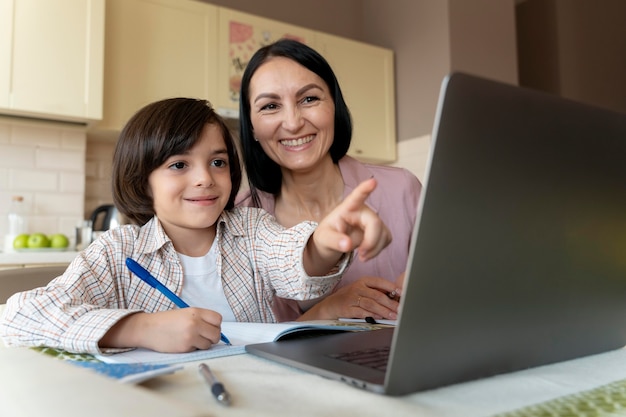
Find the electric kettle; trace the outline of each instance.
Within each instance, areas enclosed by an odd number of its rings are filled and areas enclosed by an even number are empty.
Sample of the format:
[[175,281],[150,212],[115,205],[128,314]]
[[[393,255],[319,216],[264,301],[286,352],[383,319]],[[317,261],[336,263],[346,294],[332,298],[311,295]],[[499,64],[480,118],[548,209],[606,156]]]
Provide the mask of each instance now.
[[92,223],[93,231],[105,231],[116,227],[120,225],[129,223],[128,219],[120,213],[114,205],[101,205],[92,212],[90,219]]

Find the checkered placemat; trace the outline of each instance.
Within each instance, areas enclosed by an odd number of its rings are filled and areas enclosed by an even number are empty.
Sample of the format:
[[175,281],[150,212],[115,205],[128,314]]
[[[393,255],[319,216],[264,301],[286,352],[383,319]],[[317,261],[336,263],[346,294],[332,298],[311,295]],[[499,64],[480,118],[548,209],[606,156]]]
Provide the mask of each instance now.
[[499,414],[492,417],[587,417],[603,417],[626,416],[626,380],[620,380],[600,387],[578,393],[565,396],[559,398],[523,408],[510,412]]

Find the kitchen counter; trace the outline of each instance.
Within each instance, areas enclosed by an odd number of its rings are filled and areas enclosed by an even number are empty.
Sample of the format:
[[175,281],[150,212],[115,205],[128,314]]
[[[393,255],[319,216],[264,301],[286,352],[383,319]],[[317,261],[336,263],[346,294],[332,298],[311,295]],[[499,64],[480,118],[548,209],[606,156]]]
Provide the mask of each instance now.
[[79,252],[70,250],[66,251],[42,251],[22,252],[8,253],[0,252],[0,268],[4,268],[30,266],[53,265],[60,265],[58,264],[68,265],[76,257]]

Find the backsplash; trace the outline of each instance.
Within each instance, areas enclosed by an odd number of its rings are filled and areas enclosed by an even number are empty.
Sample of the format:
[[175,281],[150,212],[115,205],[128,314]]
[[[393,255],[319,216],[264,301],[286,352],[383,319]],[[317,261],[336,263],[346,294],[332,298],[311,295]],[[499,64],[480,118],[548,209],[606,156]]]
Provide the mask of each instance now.
[[62,233],[73,236],[75,226],[84,216],[86,128],[82,125],[31,120],[27,119],[0,117],[0,236],[7,232],[7,213],[12,195],[22,195],[29,215],[29,232]]
[[390,165],[394,166],[403,167],[407,169],[417,176],[423,186],[425,182],[426,171],[430,153],[431,141],[431,135],[424,135],[424,136],[413,138],[398,142],[398,150],[397,148],[398,157],[397,161]]
[[88,218],[94,209],[99,206],[105,204],[113,204],[111,185],[111,176],[112,160],[115,146],[115,142],[111,140],[95,138],[88,134],[87,138],[86,157],[86,164],[85,205],[85,218]]

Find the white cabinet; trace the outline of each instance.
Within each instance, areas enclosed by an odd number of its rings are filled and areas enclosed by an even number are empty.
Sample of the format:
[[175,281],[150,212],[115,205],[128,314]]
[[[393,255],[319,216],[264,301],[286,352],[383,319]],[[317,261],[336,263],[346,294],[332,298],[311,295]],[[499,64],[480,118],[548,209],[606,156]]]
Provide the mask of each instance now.
[[396,149],[395,92],[393,52],[391,50],[331,35],[318,32],[316,40],[317,49],[328,61],[336,74],[346,102],[351,112],[353,120],[353,129],[352,142],[348,154],[363,161],[375,163],[389,163],[397,160]]
[[102,96],[104,33],[104,0],[0,0],[0,113],[4,114],[83,122],[100,119],[102,114]]
[[219,63],[216,105],[221,114],[230,117],[238,118],[240,82],[243,72],[252,55],[261,47],[284,37],[289,37],[310,45],[314,47],[315,32],[311,30],[277,21],[220,7],[219,12]]
[[106,131],[119,131],[133,114],[143,106],[157,100],[174,97],[193,97],[214,101],[217,78],[217,6],[186,0],[106,0],[106,24],[104,117],[102,122],[97,125],[96,129]]

